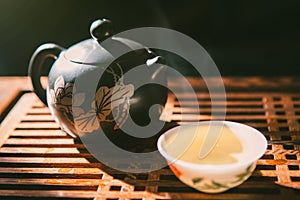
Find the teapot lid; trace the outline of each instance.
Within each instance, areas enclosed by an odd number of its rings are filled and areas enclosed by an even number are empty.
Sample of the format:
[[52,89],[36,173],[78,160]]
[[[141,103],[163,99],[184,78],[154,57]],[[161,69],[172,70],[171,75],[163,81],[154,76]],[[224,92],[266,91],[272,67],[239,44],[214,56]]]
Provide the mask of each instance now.
[[[104,19],[98,19],[91,24],[90,29],[90,33],[92,37],[91,39],[87,39],[75,44],[67,49],[64,53],[64,57],[69,61],[81,64],[88,64],[93,65],[95,64],[112,62],[115,58],[110,52],[100,45],[100,43],[109,37],[113,34],[112,24],[110,20]],[[119,43],[122,47],[126,46],[127,48],[134,49],[147,49],[142,45],[129,39],[117,37],[112,37],[112,41]]]

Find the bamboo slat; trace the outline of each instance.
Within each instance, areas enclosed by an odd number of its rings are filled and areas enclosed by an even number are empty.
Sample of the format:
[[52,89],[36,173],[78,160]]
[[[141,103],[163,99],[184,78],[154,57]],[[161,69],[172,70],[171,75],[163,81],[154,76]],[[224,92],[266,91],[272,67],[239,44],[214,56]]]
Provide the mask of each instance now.
[[[162,118],[167,121],[174,121],[180,123],[187,123],[201,120],[222,119],[224,113],[222,109],[226,106],[226,120],[236,121],[247,124],[263,132],[266,138],[274,143],[269,145],[265,154],[257,163],[257,167],[250,179],[238,187],[221,194],[205,194],[186,186],[177,179],[168,167],[153,172],[138,174],[130,174],[112,169],[99,162],[88,152],[80,141],[69,136],[59,129],[48,109],[37,98],[33,93],[22,94],[21,97],[1,123],[0,130],[0,199],[114,199],[148,199],[152,200],[163,199],[283,199],[299,199],[300,195],[300,148],[299,144],[300,138],[300,96],[299,85],[294,78],[266,79],[257,77],[249,78],[236,78],[223,78],[227,91],[227,100],[222,99],[219,93],[208,94],[199,79],[190,78],[191,85],[197,89],[196,101],[191,101],[192,94],[184,93],[184,88],[175,81],[171,81],[170,85],[183,101],[179,103],[175,96],[170,94]],[[213,103],[216,108],[216,112],[212,117],[211,98],[217,99]],[[19,93],[29,88],[28,83],[21,87],[17,87]],[[2,96],[6,103],[8,105],[9,99]],[[280,141],[291,142],[288,144],[281,144]],[[9,98],[15,98],[16,94]],[[288,85],[295,83],[292,87]],[[195,111],[200,110],[200,114]]]

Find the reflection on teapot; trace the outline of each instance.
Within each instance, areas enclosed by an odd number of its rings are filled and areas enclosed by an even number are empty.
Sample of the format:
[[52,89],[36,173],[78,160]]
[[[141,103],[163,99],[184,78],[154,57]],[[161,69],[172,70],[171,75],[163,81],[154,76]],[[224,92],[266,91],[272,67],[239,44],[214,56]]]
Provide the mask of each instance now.
[[[101,127],[107,137],[117,145],[125,149],[132,149],[137,144],[141,145],[145,144],[155,146],[157,135],[150,138],[140,138],[129,135],[122,131],[122,126],[126,124],[129,117],[139,126],[144,126],[150,123],[149,112],[150,107],[155,104],[165,105],[167,98],[168,89],[158,84],[149,84],[139,87],[125,76],[127,72],[142,64],[148,64],[147,73],[141,78],[149,82],[166,82],[165,69],[163,59],[141,44],[125,38],[113,38],[111,22],[103,18],[92,23],[90,30],[92,38],[84,40],[66,49],[51,43],[40,46],[34,53],[30,61],[29,68],[29,74],[31,78],[35,93],[49,108],[54,118],[60,125],[62,129],[75,138],[79,134],[83,135],[96,131]],[[97,73],[100,69],[102,75],[98,79],[92,99],[83,91],[77,88],[75,83],[78,78]],[[99,43],[110,37],[114,43],[123,47],[135,49],[117,58]],[[40,79],[42,69],[44,63],[47,58],[52,58],[55,60],[48,74],[48,85],[46,90],[41,86]],[[156,109],[157,121],[162,109]],[[102,67],[108,64],[106,68]]]

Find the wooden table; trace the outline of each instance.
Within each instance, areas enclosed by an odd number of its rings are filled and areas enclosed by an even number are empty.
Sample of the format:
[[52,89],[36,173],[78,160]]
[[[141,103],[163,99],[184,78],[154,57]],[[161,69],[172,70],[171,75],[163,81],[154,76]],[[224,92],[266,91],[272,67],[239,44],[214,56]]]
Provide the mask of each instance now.
[[[65,134],[54,121],[48,110],[31,91],[31,85],[27,77],[0,77],[0,111],[1,115],[0,134],[0,199],[98,199],[273,199],[300,199],[300,155],[298,151],[300,147],[300,82],[298,78],[284,77],[271,78],[257,77],[228,77],[223,79],[226,87],[227,101],[219,101],[218,104],[227,106],[226,120],[242,122],[262,131],[269,141],[278,141],[285,140],[287,144],[275,144],[269,145],[265,155],[258,161],[256,170],[251,177],[243,184],[222,194],[204,194],[182,184],[167,167],[153,172],[141,174],[128,174],[106,167],[93,158],[80,141],[72,138]],[[203,89],[203,82],[195,78],[189,78],[190,82],[197,89],[198,102],[189,102],[188,95],[180,113],[178,113],[178,103],[174,97],[170,95],[167,106],[169,114],[167,119],[180,122],[180,115],[190,116],[190,121],[211,119],[210,115],[210,96]],[[201,111],[206,115],[200,116],[189,109],[189,105],[199,102]],[[183,89],[174,81],[170,81],[170,86],[179,89]]]

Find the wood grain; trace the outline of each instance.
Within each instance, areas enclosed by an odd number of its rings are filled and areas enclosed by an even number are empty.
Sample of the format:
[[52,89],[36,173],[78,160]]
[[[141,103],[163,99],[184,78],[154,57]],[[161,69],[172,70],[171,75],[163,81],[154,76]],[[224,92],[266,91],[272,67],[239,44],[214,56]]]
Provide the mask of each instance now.
[[[300,177],[300,145],[273,144],[268,146],[267,152],[257,163],[257,167],[250,179],[238,187],[221,194],[204,194],[186,186],[175,177],[168,167],[150,173],[136,174],[130,174],[112,169],[99,162],[86,150],[84,145],[78,140],[70,137],[59,129],[48,109],[38,99],[33,93],[25,93],[21,97],[1,123],[0,130],[0,198],[20,198],[33,199],[45,197],[45,199],[52,198],[66,199],[70,198],[87,199],[215,199],[300,199]],[[300,86],[297,78],[282,77],[278,78],[250,77],[245,78],[237,77],[223,79],[227,92],[227,100],[223,100],[219,93],[208,94],[204,83],[202,79],[189,78],[190,82],[197,92],[195,101],[191,101],[192,94],[184,92],[184,87],[175,80],[170,81],[170,87],[174,87],[183,101],[179,103],[175,96],[170,94],[163,117],[167,121],[176,121],[180,123],[187,123],[200,120],[219,119],[223,117],[223,109],[226,105],[226,120],[237,121],[251,126],[262,131],[268,140],[300,141]],[[0,97],[1,102],[0,113],[6,108],[21,91],[30,90],[30,83],[26,77],[0,77]],[[212,97],[218,100],[213,103],[216,108],[216,114],[212,116],[211,99]],[[7,87],[11,84],[16,84],[12,87]],[[4,80],[5,86],[1,84]],[[215,84],[216,88],[221,86]]]

